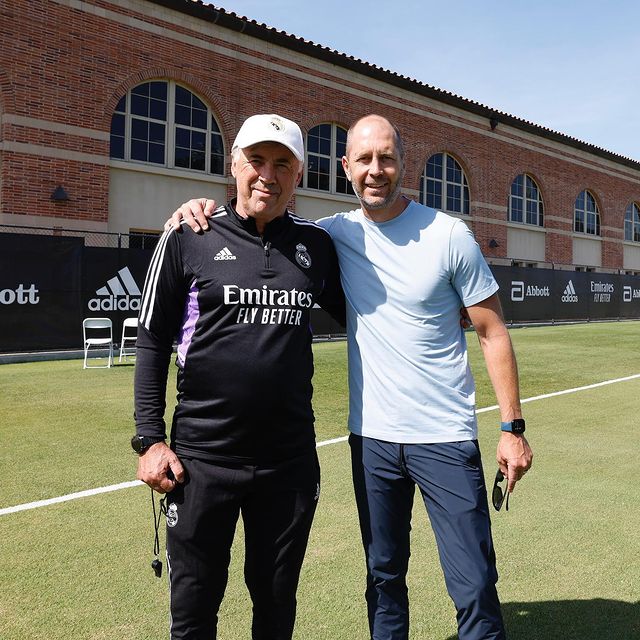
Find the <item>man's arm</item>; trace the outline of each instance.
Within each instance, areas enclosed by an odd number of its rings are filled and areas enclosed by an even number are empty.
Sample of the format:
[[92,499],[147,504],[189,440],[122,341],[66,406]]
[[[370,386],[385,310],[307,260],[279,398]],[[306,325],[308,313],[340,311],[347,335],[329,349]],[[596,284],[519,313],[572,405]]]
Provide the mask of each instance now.
[[[167,376],[173,341],[178,329],[184,308],[187,286],[182,269],[179,248],[174,231],[164,233],[156,246],[145,282],[138,325],[137,352],[134,385],[136,435],[166,439],[166,430],[164,418]],[[173,490],[176,482],[183,482],[184,470],[175,453],[163,441],[150,446],[139,458],[137,477],[158,492],[163,493]]]
[[[517,365],[515,355],[509,334],[504,322],[498,294],[494,294],[485,300],[466,309],[476,331],[483,353],[489,376],[495,392],[501,415],[501,420],[505,422],[522,417],[520,401]],[[502,431],[497,450],[497,460],[500,468],[508,480],[508,490],[512,492],[517,481],[521,479],[531,465],[533,456],[531,449],[524,435],[519,435]]]

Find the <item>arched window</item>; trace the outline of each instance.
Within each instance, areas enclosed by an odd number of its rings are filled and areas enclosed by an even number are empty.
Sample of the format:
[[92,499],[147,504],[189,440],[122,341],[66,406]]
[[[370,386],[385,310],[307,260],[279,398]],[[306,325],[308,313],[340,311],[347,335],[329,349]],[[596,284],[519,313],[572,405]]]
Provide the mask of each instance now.
[[516,177],[512,183],[509,201],[509,221],[514,222],[538,226],[543,226],[543,203],[539,189],[535,181],[528,174],[521,174]]
[[142,83],[129,91],[117,104],[111,121],[111,157],[128,161],[146,163],[173,168],[181,168],[220,175],[224,175],[224,152],[222,136],[218,125],[211,111],[203,101],[190,91],[172,81],[158,81]]
[[306,164],[304,186],[310,189],[315,189],[331,193],[352,195],[353,191],[343,169],[341,160],[346,151],[346,144],[347,130],[335,124],[326,123],[314,127],[307,133],[306,148],[307,159]]
[[625,213],[624,232],[624,237],[626,241],[640,242],[640,205],[633,201],[627,208]]
[[584,190],[578,196],[575,202],[574,213],[574,232],[584,233],[592,235],[600,235],[600,216],[596,201],[593,195],[588,191]]
[[420,180],[420,202],[430,207],[452,213],[469,215],[469,191],[467,179],[461,166],[453,157],[446,153],[437,153],[430,157],[426,165]]

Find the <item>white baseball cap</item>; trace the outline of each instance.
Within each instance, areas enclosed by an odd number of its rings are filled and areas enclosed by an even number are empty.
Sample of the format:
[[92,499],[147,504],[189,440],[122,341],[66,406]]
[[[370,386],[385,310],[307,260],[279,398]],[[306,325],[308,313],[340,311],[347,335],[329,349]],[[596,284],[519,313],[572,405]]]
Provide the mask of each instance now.
[[302,133],[299,127],[295,122],[275,114],[258,114],[247,118],[242,125],[233,143],[232,150],[245,148],[261,142],[277,142],[288,148],[300,162],[304,162],[304,150]]

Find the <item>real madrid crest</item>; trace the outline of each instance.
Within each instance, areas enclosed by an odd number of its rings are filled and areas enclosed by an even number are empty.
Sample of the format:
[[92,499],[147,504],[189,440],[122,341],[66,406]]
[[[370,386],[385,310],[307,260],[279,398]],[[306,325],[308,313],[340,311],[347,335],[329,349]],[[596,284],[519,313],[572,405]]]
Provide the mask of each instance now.
[[167,526],[171,527],[175,527],[178,521],[178,517],[177,506],[175,503],[170,503],[167,508],[166,513]]
[[270,121],[270,125],[277,131],[284,131],[285,128],[284,123],[280,118],[276,117],[272,117]]
[[295,259],[299,265],[306,269],[310,268],[312,262],[309,253],[308,253],[305,245],[300,243],[296,245],[296,250]]

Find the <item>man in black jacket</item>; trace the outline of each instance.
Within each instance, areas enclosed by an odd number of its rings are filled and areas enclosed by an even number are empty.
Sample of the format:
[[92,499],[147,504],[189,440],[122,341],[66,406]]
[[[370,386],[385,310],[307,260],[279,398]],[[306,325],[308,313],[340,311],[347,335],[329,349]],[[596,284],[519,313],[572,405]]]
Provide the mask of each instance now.
[[[135,381],[136,435],[131,442],[140,455],[137,477],[167,496],[167,554],[171,586],[171,640],[215,638],[217,614],[226,585],[230,551],[239,514],[243,517],[246,550],[245,579],[253,601],[253,640],[284,640],[292,637],[295,615],[297,583],[320,488],[311,402],[313,366],[309,309],[317,302],[344,325],[344,303],[335,251],[329,235],[323,229],[288,212],[286,207],[303,173],[303,137],[296,123],[276,115],[255,115],[244,122],[233,145],[231,171],[236,180],[238,198],[215,211],[216,223],[203,235],[166,232],[159,241],[148,272],[140,310]],[[171,446],[167,445],[164,419],[166,380],[174,339],[178,344],[178,399],[171,430]]]

